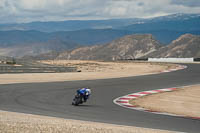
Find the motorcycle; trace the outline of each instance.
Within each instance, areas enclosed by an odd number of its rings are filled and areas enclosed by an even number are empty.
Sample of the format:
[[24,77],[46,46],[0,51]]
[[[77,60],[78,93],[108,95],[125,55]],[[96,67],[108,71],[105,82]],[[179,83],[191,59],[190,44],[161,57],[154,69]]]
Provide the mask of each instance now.
[[72,105],[77,106],[78,106],[78,105],[83,103],[82,98],[83,97],[79,94],[75,95],[75,96],[72,102]]

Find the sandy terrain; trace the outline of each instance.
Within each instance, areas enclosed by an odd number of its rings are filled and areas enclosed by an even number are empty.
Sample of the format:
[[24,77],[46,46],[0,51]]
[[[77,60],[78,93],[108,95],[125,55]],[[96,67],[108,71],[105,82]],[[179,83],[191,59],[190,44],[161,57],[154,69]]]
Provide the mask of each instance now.
[[16,113],[1,111],[0,114],[0,132],[13,133],[64,133],[173,133],[169,131],[160,130],[156,130],[144,128],[132,127],[128,126],[124,126],[109,124],[99,123],[93,122],[89,122],[74,120],[69,120],[57,118],[42,116],[33,115],[27,114]]
[[[84,61],[60,61],[56,62],[48,61],[44,63],[56,64],[66,66],[76,66],[82,72],[72,73],[64,73],[30,74],[0,74],[0,84],[22,83],[37,82],[62,81],[80,80],[95,79],[107,78],[124,77],[156,73],[166,69],[177,67],[174,65],[170,65],[155,63],[120,63],[106,62]],[[32,133],[39,133],[37,132],[46,133],[56,133],[60,132],[75,133],[80,133],[78,132],[85,133],[169,133],[169,131],[166,131],[149,129],[133,127],[99,123],[81,121],[61,119],[57,118],[33,115],[0,111],[0,132],[13,133],[23,132]]]
[[164,63],[133,63],[129,62],[125,63],[115,62],[107,62],[87,61],[66,61],[60,60],[62,61],[43,61],[43,63],[55,64],[65,66],[75,66],[82,72],[66,73],[48,73],[20,74],[0,74],[0,84],[22,83],[39,82],[44,82],[63,81],[82,80],[103,79],[107,78],[126,77],[148,74],[157,73],[163,70],[176,67],[177,66],[173,64],[169,65]]
[[[187,116],[192,117],[200,117],[200,85],[195,85],[195,86],[180,88],[176,91],[172,92],[167,92],[145,96],[141,98],[134,100],[130,101],[130,103],[155,111],[171,113],[174,114]],[[147,102],[150,101],[152,102]]]

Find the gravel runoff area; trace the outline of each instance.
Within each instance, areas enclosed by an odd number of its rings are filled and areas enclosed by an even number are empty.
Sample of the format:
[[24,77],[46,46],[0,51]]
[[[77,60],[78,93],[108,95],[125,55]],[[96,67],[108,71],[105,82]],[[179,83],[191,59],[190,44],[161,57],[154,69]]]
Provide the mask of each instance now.
[[[170,65],[161,63],[136,63],[128,62],[107,62],[85,61],[42,61],[46,63],[61,65],[66,66],[75,66],[82,72],[76,73],[58,73],[44,74],[46,73],[40,74],[0,74],[0,84],[22,83],[37,82],[67,81],[76,80],[98,79],[105,78],[109,78],[124,77],[140,75],[156,73],[160,72],[164,70],[176,67],[176,65]],[[84,133],[170,133],[170,131],[158,130],[126,126],[117,125],[101,123],[89,122],[63,119],[51,117],[33,115],[29,114],[16,113],[12,112],[0,111],[0,133],[18,133],[18,132],[22,133],[26,132],[27,133],[41,132],[42,133],[58,133],[60,132],[75,133],[79,132]]]
[[104,79],[109,78],[130,77],[130,76],[145,75],[149,74],[158,73],[164,70],[171,69],[169,68],[174,68],[178,65],[173,64],[159,63],[148,63],[122,62],[107,62],[87,61],[76,61],[78,60],[73,61],[59,60],[57,61],[40,61],[43,63],[56,65],[77,67],[80,72],[66,73],[35,73],[29,74],[31,73],[17,74],[0,74],[0,84],[24,83],[43,82],[49,82],[64,81],[85,80]]
[[[170,92],[166,92],[155,94],[149,95],[139,98],[135,100],[131,100],[130,103],[134,105],[139,106],[153,111],[164,112],[179,115],[189,117],[200,117],[200,85],[196,85],[192,86],[179,88],[175,91]],[[150,101],[152,102],[147,102]]]
[[143,128],[134,127],[130,126],[125,126],[109,124],[92,122],[89,122],[74,120],[65,119],[57,118],[42,116],[27,114],[9,112],[1,111],[0,114],[0,133],[174,133],[170,131],[160,130],[158,130]]

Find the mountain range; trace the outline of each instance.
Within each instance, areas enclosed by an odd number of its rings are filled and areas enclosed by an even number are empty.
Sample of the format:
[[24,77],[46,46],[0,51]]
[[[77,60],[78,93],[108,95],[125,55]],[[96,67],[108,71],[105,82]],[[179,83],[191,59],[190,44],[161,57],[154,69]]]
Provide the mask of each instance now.
[[[144,19],[140,18],[117,19],[99,20],[77,20],[57,21],[38,22],[22,23],[2,24],[0,24],[0,31],[17,30],[24,30],[22,31],[34,30],[43,32],[47,32],[68,31],[72,31],[90,29],[125,29],[139,31],[144,30],[139,28],[145,28],[145,30],[154,30],[167,29],[169,30],[169,25],[172,29],[171,30],[177,29],[177,26],[181,28],[177,30],[189,29],[195,28],[196,29],[199,23],[200,14],[190,14],[176,13],[178,14],[174,14],[170,15]],[[181,22],[182,24],[177,25],[173,25],[177,23]],[[154,25],[153,27],[151,26],[152,27],[147,26],[150,24]],[[137,29],[133,29],[130,27],[133,27]],[[182,25],[183,23],[187,25]],[[171,25],[168,24],[170,23]]]
[[47,33],[38,31],[0,31],[0,55],[6,56],[21,57],[25,55],[34,55],[46,53],[53,51],[60,52],[64,50],[68,50],[73,49],[77,47],[88,45],[92,45],[108,43],[109,42],[125,35],[131,34],[131,32],[118,30],[109,29],[97,30],[92,30],[88,29],[90,30],[73,31],[65,32],[60,31],[60,32]]
[[70,50],[65,51],[58,53],[52,53],[44,54],[32,57],[27,57],[26,55],[26,59],[57,59],[78,60],[111,60],[132,59],[142,59],[150,57],[163,58],[173,57],[178,58],[188,58],[192,57],[199,58],[200,56],[200,36],[189,34],[185,34],[181,36],[175,40],[170,44],[166,46],[161,44],[150,34],[134,34],[132,35],[128,35],[112,41],[112,42],[103,45],[99,45],[87,46],[77,48]]
[[54,21],[40,22],[22,23],[4,24],[0,24],[0,29],[1,31],[16,30],[21,30],[25,31],[30,30],[34,30],[44,32],[48,32],[67,31],[72,31],[90,29],[115,29],[122,26],[127,26],[131,24],[138,23],[141,21],[145,20],[144,19],[132,18],[128,19],[117,19],[99,20],[76,20],[58,21]]
[[53,52],[54,53],[59,53],[65,51],[69,51],[78,48],[86,46],[88,47],[93,46],[95,47],[99,45],[104,46],[112,41],[127,35],[138,34],[152,34],[154,39],[159,41],[160,45],[167,45],[180,36],[188,33],[196,35],[200,35],[200,14],[174,14],[172,15],[159,17],[147,19],[140,19],[136,18],[124,19],[98,20],[75,20],[55,22],[36,22],[16,24],[17,23],[9,24],[0,24],[0,56],[22,57],[26,55],[34,56]]

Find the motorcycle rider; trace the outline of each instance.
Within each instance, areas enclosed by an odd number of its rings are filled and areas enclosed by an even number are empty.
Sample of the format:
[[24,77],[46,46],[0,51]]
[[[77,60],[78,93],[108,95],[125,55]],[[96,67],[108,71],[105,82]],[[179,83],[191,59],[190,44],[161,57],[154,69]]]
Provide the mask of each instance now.
[[[91,90],[88,86],[87,88],[81,88],[77,90],[77,95],[78,93],[81,97],[81,101],[84,101],[85,103],[91,94]],[[82,100],[82,99],[83,99],[84,100]]]

